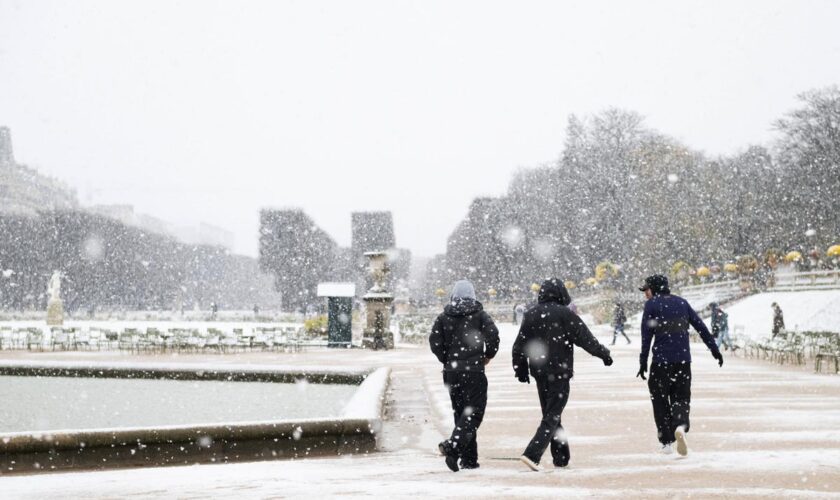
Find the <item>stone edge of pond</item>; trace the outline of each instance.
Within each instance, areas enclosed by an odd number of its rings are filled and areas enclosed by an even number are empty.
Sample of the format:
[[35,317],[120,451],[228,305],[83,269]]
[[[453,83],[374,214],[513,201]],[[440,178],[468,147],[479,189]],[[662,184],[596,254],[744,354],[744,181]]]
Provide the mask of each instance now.
[[66,362],[44,361],[40,362],[22,361],[1,361],[0,366],[0,375],[9,376],[33,376],[99,378],[156,379],[203,381],[230,381],[292,383],[302,380],[312,383],[329,384],[346,384],[359,385],[375,370],[369,369],[346,368],[330,370],[321,368],[299,367],[273,367],[269,365],[244,365],[168,364]]
[[44,432],[25,432],[0,434],[0,475],[45,472],[73,469],[80,470],[97,470],[126,467],[176,465],[281,459],[295,459],[329,455],[367,454],[376,450],[378,433],[381,429],[385,397],[390,378],[390,369],[382,367],[362,374],[363,381],[339,418],[199,425],[117,429],[67,430]]

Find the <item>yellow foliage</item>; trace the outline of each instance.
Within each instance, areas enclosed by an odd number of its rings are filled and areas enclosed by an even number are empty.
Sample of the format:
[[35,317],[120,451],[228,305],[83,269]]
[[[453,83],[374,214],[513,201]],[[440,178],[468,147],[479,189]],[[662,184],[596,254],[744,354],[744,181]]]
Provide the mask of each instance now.
[[304,321],[304,328],[307,333],[319,333],[326,332],[328,325],[328,319],[326,315],[323,315],[308,319]]
[[692,274],[693,270],[689,264],[684,261],[678,261],[672,266],[671,271],[672,275],[678,277],[681,275],[687,275]]
[[616,277],[618,274],[618,269],[615,265],[607,261],[605,261],[598,264],[595,268],[595,279],[600,282],[610,277]]
[[786,254],[784,260],[785,258],[785,262],[797,262],[801,261],[802,257],[801,253],[797,251],[791,251]]

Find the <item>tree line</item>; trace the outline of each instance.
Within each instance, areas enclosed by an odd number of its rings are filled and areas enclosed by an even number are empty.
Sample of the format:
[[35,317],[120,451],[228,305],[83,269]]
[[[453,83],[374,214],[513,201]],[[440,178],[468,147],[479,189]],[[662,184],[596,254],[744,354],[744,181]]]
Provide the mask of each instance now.
[[699,265],[732,262],[742,256],[752,256],[761,263],[772,252],[823,250],[840,239],[840,88],[833,86],[800,94],[799,106],[773,123],[778,139],[770,146],[752,145],[733,155],[711,157],[645,126],[642,115],[614,108],[585,118],[569,117],[562,155],[550,164],[517,172],[504,197],[474,199],[467,215],[449,237],[446,254],[434,257],[428,267],[424,289],[426,299],[458,278],[471,279],[485,296],[490,288],[501,296],[521,294],[531,283],[549,275],[578,282],[592,278],[599,263],[609,263],[616,267],[615,285],[627,287],[651,273],[666,273],[677,260]]
[[51,274],[57,270],[63,274],[61,295],[67,309],[87,311],[91,309],[160,310],[191,309],[196,306],[206,310],[212,302],[226,309],[250,309],[256,304],[265,309],[279,306],[279,295],[272,290],[272,278],[260,273],[256,259],[230,254],[221,247],[180,243],[171,237],[149,232],[103,216],[81,211],[43,211],[36,216],[0,214],[0,272],[0,307],[13,310],[42,309],[46,306],[46,285]]

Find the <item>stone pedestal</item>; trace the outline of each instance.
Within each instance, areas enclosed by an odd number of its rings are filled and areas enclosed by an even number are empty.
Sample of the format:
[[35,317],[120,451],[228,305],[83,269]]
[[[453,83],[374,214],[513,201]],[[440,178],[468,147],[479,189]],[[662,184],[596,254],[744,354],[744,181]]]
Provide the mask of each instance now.
[[362,348],[379,349],[394,349],[394,338],[393,334],[390,330],[391,306],[394,299],[389,293],[368,293],[363,298],[366,305],[366,324],[362,341]]
[[64,313],[63,302],[61,299],[49,299],[47,306],[47,318],[46,322],[48,326],[62,326]]
[[388,256],[386,252],[376,251],[363,254],[370,259],[370,273],[374,281],[374,285],[363,298],[366,305],[366,325],[362,342],[363,348],[382,349],[394,349],[394,341],[393,334],[390,330],[391,309],[394,298],[385,288],[386,277],[390,270],[388,264]]

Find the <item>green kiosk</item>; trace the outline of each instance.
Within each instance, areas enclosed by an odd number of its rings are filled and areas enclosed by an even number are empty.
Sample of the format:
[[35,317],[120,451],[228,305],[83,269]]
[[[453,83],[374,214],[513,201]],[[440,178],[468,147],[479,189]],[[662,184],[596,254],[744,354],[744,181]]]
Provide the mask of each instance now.
[[320,283],[317,288],[317,296],[328,298],[328,347],[352,347],[352,307],[355,294],[355,283]]

